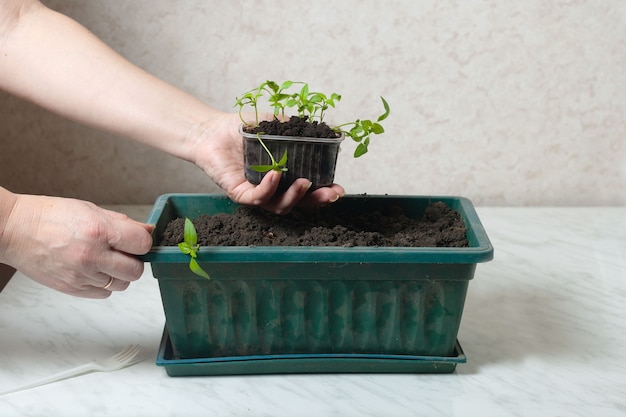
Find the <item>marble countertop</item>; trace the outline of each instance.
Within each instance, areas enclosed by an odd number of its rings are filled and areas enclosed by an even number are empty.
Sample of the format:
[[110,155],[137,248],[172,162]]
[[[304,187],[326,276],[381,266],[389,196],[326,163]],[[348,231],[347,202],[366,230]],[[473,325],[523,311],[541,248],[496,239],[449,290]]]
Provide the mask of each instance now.
[[[0,391],[95,359],[108,357],[129,344],[141,344],[143,362],[114,373],[93,373],[0,398],[0,416],[244,416],[415,416],[604,416],[626,416],[626,367],[623,360],[626,344],[626,208],[477,208],[478,213],[495,249],[495,261],[478,265],[475,277],[470,283],[459,338],[469,361],[458,365],[454,374],[427,375],[403,374],[226,376],[222,377],[170,377],[154,362],[165,322],[157,284],[147,264],[144,276],[127,290],[106,300],[89,300],[70,297],[48,289],[17,273],[0,295]],[[149,207],[113,207],[144,220]]]

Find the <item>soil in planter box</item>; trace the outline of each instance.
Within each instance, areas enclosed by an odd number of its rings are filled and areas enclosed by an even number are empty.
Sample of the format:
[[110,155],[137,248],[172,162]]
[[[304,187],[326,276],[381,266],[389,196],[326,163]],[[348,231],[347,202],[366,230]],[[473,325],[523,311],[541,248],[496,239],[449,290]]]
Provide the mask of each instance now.
[[259,133],[267,135],[304,137],[321,138],[337,138],[338,134],[331,129],[325,122],[319,123],[317,121],[309,122],[306,117],[302,118],[293,115],[288,121],[282,122],[277,119],[270,121],[261,121],[257,127],[244,129],[248,133]]
[[[436,202],[429,205],[421,219],[413,219],[406,216],[399,207],[391,207],[388,212],[374,211],[350,215],[353,213],[339,213],[330,206],[313,211],[296,209],[287,215],[276,215],[257,208],[240,206],[234,214],[203,215],[193,221],[198,233],[198,243],[202,246],[338,246],[343,247],[366,246],[413,247],[467,247],[466,227],[460,215],[443,202]],[[163,234],[161,246],[174,246],[183,241],[184,219],[180,218],[171,221]]]

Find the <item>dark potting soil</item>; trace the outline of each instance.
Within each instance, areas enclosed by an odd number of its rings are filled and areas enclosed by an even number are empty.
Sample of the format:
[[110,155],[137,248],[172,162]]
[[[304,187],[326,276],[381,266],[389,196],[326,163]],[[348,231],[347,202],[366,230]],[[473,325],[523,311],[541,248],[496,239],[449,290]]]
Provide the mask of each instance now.
[[[296,209],[286,215],[276,215],[257,208],[240,206],[234,214],[203,215],[196,219],[192,219],[198,235],[198,243],[202,246],[333,246],[344,247],[363,246],[414,247],[467,247],[466,227],[458,212],[442,202],[436,202],[429,205],[421,219],[413,219],[406,216],[399,207],[390,208],[389,212],[372,211],[355,215],[333,211],[332,206],[311,211]],[[162,237],[161,246],[174,246],[183,241],[184,218],[171,220]]]
[[306,117],[301,118],[293,115],[288,121],[282,122],[277,119],[269,121],[261,121],[257,127],[244,129],[248,133],[259,133],[267,135],[304,137],[325,138],[337,138],[338,134],[331,129],[325,122],[320,123],[317,121],[309,122]]

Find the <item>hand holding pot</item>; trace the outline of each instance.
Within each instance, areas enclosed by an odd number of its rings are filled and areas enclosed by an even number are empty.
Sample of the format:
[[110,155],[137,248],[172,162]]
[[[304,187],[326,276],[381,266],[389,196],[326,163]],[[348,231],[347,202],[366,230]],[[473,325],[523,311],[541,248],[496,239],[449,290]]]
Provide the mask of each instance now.
[[189,138],[195,144],[192,154],[196,156],[194,162],[208,174],[228,195],[234,201],[241,204],[260,206],[267,210],[280,214],[287,214],[295,205],[322,205],[332,203],[345,194],[345,190],[338,184],[317,189],[308,194],[311,183],[307,178],[297,179],[285,193],[275,194],[280,181],[281,172],[269,171],[259,185],[254,185],[247,181],[244,174],[243,159],[243,143],[238,128],[241,123],[238,114],[222,113],[214,115],[210,121],[195,127],[190,131]]
[[11,265],[39,283],[68,294],[88,298],[106,298],[114,291],[124,291],[131,282],[138,279],[143,271],[143,262],[133,256],[146,253],[152,245],[151,232],[153,227],[130,219],[125,215],[100,208],[91,203],[72,199],[14,194],[0,188],[0,199],[2,203],[0,222],[0,262]]

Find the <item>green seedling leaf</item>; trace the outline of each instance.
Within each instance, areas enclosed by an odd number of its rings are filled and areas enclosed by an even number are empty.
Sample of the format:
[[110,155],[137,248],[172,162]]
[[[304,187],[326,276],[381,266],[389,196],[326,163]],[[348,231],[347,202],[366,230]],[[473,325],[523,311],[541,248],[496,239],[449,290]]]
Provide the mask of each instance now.
[[285,149],[285,151],[279,162],[277,164],[281,169],[281,171],[287,171],[286,165],[287,161],[287,152]]
[[189,267],[192,272],[204,278],[210,279],[209,275],[202,269],[196,260],[198,251],[200,247],[197,243],[197,233],[192,221],[188,218],[185,218],[184,231],[184,241],[178,244],[179,249],[182,253],[190,256],[190,260]]
[[196,230],[192,222],[189,218],[185,218],[184,231],[184,242],[193,247],[197,244],[197,235]]
[[357,138],[362,132],[363,134],[363,129],[360,123],[358,124],[354,124],[356,125],[352,128],[350,130],[348,133],[349,136],[356,140],[361,140]]
[[210,276],[202,269],[194,257],[190,261],[189,266],[190,270],[197,275],[210,280]]
[[385,111],[383,114],[378,117],[377,121],[382,121],[386,119],[389,115],[390,113],[390,109],[389,105],[385,99],[381,96],[381,100],[382,100]]
[[384,133],[384,129],[383,126],[378,123],[373,123],[371,127],[372,133],[376,134],[380,134]]
[[307,101],[309,94],[309,88],[308,84],[305,83],[301,89],[300,94],[300,99],[303,101]]
[[354,157],[357,158],[363,155],[368,152],[367,145],[366,147],[363,143],[359,143],[356,148],[354,153]]
[[319,103],[323,102],[324,98],[325,98],[322,94],[316,93],[313,95],[312,95],[308,101],[310,103]]
[[260,173],[264,173],[269,172],[269,171],[274,169],[274,165],[254,165],[250,166],[250,168],[255,171]]
[[196,252],[195,251],[193,247],[186,242],[182,242],[177,245],[182,253],[193,256],[192,253]]
[[280,88],[282,90],[286,90],[290,88],[294,83],[293,81],[289,81],[290,80],[283,82],[283,83]]
[[278,84],[273,81],[268,80],[265,84],[266,85],[274,92],[276,92],[280,89],[279,88]]

